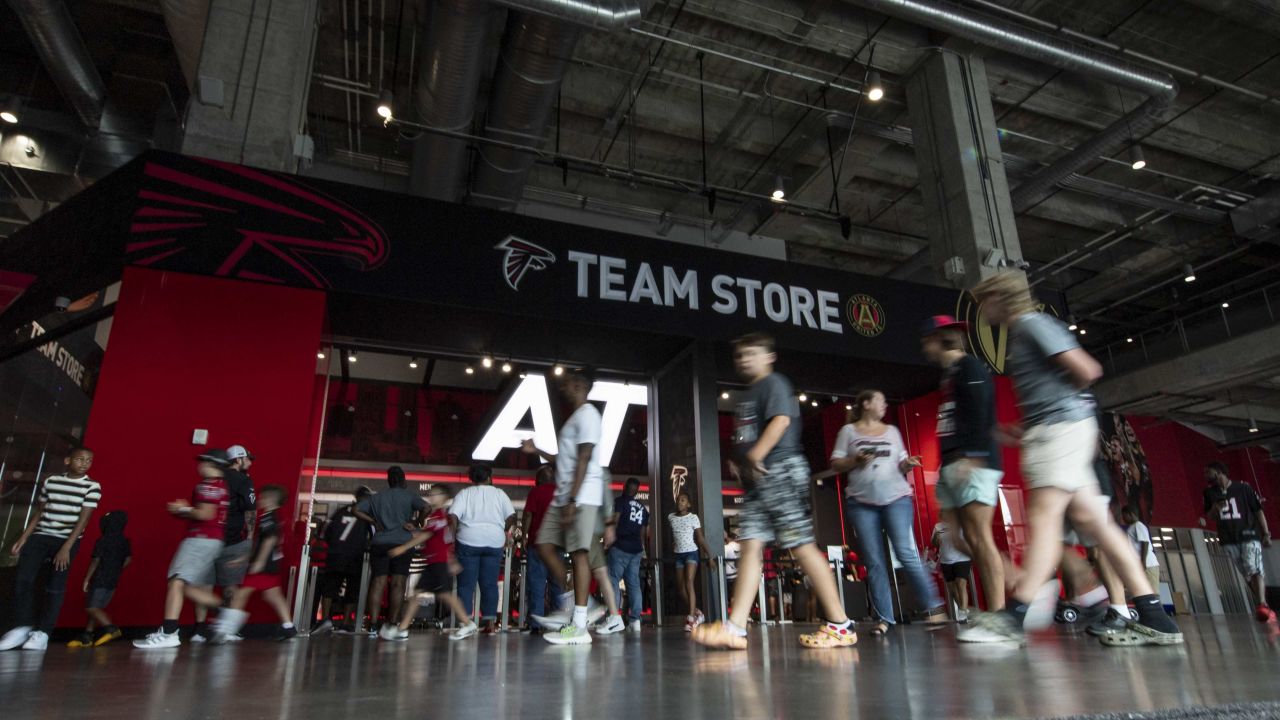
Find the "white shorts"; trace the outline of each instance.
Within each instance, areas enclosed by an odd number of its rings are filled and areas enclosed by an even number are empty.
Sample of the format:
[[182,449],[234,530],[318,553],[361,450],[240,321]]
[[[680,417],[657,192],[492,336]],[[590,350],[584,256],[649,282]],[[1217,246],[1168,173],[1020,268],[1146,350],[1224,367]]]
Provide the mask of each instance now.
[[1073,493],[1091,486],[1097,488],[1098,482],[1093,466],[1097,451],[1098,424],[1095,418],[1088,418],[1075,422],[1031,426],[1025,431],[1021,443],[1021,466],[1027,489],[1054,488]]

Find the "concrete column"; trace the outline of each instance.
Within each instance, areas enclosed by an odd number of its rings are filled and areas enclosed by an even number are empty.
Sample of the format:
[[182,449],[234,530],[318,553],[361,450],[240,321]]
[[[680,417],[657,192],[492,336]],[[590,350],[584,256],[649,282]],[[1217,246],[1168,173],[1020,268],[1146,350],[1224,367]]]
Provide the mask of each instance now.
[[968,287],[999,270],[1001,258],[1020,263],[1022,259],[983,60],[949,51],[932,55],[907,81],[907,98],[930,244],[929,263],[936,277],[956,287]]
[[296,172],[295,143],[305,117],[318,0],[210,0],[193,97],[188,106],[181,153],[244,164],[270,170]]

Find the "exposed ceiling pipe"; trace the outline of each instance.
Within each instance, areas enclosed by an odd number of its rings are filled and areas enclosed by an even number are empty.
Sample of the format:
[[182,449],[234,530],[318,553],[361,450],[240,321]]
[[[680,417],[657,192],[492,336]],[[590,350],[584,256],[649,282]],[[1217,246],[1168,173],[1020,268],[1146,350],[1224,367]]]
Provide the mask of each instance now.
[[1010,195],[1015,212],[1025,211],[1051,194],[1059,182],[1074,172],[1096,161],[1098,156],[1110,155],[1157,126],[1177,96],[1178,85],[1172,76],[1133,63],[1111,54],[1091,49],[1049,34],[938,0],[849,0],[852,4],[1068,71],[1084,74],[1146,94],[1149,99],[1020,184]]
[[83,125],[96,130],[101,122],[106,96],[105,86],[82,40],[68,8],[63,0],[9,0],[9,4],[18,16],[45,68]]
[[188,88],[195,92],[197,74],[209,9],[210,0],[160,0],[161,10],[172,40],[176,56]]
[[[462,133],[468,132],[474,117],[478,93],[488,51],[489,20],[493,7],[490,3],[465,0],[436,0],[431,6],[416,85],[414,102],[418,121],[432,128]],[[467,142],[444,134],[424,133],[414,142],[410,176],[410,191],[417,195],[448,201],[460,201],[466,189],[466,173],[469,160]]]
[[644,5],[638,0],[599,0],[585,2],[581,0],[494,0],[499,4],[516,10],[561,20],[581,27],[608,32],[631,28],[640,21],[645,9]]

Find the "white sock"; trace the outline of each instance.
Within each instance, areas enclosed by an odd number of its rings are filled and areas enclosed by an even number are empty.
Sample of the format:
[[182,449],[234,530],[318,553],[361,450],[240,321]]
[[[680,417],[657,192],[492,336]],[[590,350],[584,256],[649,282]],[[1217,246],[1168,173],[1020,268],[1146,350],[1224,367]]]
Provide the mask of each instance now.
[[575,605],[573,610],[572,623],[576,628],[587,628],[587,606],[577,606]]
[[725,621],[725,627],[731,635],[739,637],[744,637],[748,634],[746,630],[737,626],[730,621]]
[[1111,603],[1109,607],[1123,618],[1128,618],[1129,614],[1128,605]]
[[286,622],[282,623],[282,628],[289,629],[294,627],[294,626],[292,622]]
[[1098,586],[1091,590],[1081,594],[1072,599],[1072,603],[1080,607],[1090,607],[1107,599],[1108,595],[1104,586]]

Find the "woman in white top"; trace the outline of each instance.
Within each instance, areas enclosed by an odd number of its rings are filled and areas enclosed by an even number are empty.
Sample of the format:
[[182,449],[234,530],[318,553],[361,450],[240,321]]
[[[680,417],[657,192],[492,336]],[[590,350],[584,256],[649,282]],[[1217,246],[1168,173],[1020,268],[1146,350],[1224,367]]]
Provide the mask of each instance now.
[[685,632],[690,632],[705,620],[704,614],[697,608],[696,597],[696,577],[700,560],[709,556],[699,516],[691,511],[691,501],[688,493],[680,493],[676,499],[677,512],[669,514],[667,519],[672,531],[676,571],[677,586],[681,599],[685,601],[688,611],[685,627]]
[[[475,464],[468,471],[473,485],[459,492],[453,500],[449,512],[456,542],[455,555],[461,566],[458,582],[458,597],[470,617],[479,617],[486,623],[485,632],[492,631],[492,624],[497,621],[498,582],[503,556],[515,519],[514,507],[506,494],[492,485],[492,470],[487,465]],[[477,582],[480,587],[480,612],[476,613],[472,603]]]
[[883,634],[894,621],[891,588],[888,575],[892,570],[885,557],[883,536],[887,535],[894,552],[906,572],[917,600],[921,604],[928,623],[946,622],[946,614],[934,584],[925,573],[913,535],[913,491],[905,473],[921,464],[919,457],[909,456],[898,429],[883,422],[887,409],[886,397],[877,390],[867,390],[858,395],[854,409],[854,421],[840,429],[831,457],[833,470],[847,474],[845,516],[859,539],[877,625],[872,634]]

